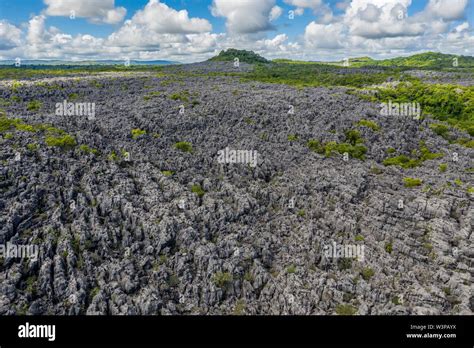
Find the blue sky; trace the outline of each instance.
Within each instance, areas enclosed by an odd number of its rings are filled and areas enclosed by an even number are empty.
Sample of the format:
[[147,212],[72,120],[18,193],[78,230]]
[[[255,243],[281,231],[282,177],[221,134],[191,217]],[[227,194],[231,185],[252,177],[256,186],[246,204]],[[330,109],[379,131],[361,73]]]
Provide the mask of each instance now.
[[[47,6],[40,0],[21,0],[21,5],[24,10],[18,11],[18,4],[19,0],[2,0],[0,7],[0,18],[5,18],[17,25],[28,22],[31,16],[40,13]],[[164,0],[163,2],[178,10],[187,10],[191,17],[195,17],[206,18],[212,23],[214,32],[225,32],[225,19],[213,17],[208,9],[212,4],[212,0]],[[71,21],[66,17],[53,17],[48,20],[48,24],[55,26],[71,34],[89,33],[98,36],[106,36],[111,34],[114,30],[116,26],[106,25],[100,25],[92,24],[85,19],[80,18],[75,21]],[[279,20],[277,24],[281,26],[277,31],[288,33],[294,36],[304,31],[305,24],[309,23],[315,18],[310,11],[306,11],[299,21],[289,21],[286,17]],[[115,3],[117,7],[124,7],[128,10],[125,19],[130,19],[135,12],[143,8],[148,2],[148,0],[116,0]],[[409,8],[409,15],[420,11],[425,7],[428,0],[415,0]],[[343,12],[336,8],[336,4],[341,1],[326,1],[336,13]],[[282,2],[278,4],[287,12],[295,8],[283,2]]]
[[[135,59],[173,59],[183,61],[196,61],[204,59],[223,49],[230,47],[252,49],[271,58],[279,57],[300,58],[315,60],[337,59],[348,56],[369,55],[375,57],[403,55],[430,50],[473,55],[473,5],[471,0],[249,0],[53,0],[1,0],[0,8],[0,60],[15,57],[42,59],[110,59],[124,56]],[[73,8],[77,15],[72,21],[68,14]],[[396,13],[402,13],[400,21],[396,21]],[[182,10],[187,10],[187,16],[183,16]],[[291,12],[295,17],[289,18]]]

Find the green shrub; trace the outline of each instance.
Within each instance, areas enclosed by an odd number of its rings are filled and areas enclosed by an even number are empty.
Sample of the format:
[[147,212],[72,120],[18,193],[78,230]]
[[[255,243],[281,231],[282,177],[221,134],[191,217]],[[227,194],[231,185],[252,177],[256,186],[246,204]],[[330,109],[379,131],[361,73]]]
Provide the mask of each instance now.
[[99,287],[96,287],[92,289],[90,293],[90,298],[91,300],[99,293],[100,289]]
[[13,134],[11,133],[6,133],[4,137],[4,138],[8,140],[13,139]]
[[174,145],[175,148],[181,151],[191,153],[193,150],[192,144],[188,142],[184,142],[183,140],[183,142],[179,142]]
[[178,277],[174,274],[170,276],[168,280],[168,284],[170,287],[174,287],[178,286],[180,282]]
[[34,143],[29,143],[31,144],[27,144],[26,147],[29,151],[36,151],[39,147],[39,145]]
[[147,101],[153,98],[154,97],[158,96],[162,93],[158,91],[154,91],[156,92],[151,92],[147,94],[147,95],[142,98]]
[[349,143],[338,143],[334,141],[329,142],[322,144],[317,140],[312,139],[307,142],[308,148],[312,151],[320,154],[324,154],[326,157],[330,157],[334,152],[341,154],[347,153],[350,157],[362,160],[364,160],[368,148],[358,143],[363,140],[357,137],[357,133],[350,132],[349,136],[350,140],[354,142],[358,142],[357,144],[353,145]]
[[219,287],[222,288],[226,286],[232,282],[234,280],[233,279],[232,275],[228,272],[218,272],[214,275],[213,280],[214,284]]
[[188,98],[189,94],[186,90],[185,92],[179,93],[175,93],[171,95],[170,94],[170,99],[175,100],[179,100],[184,102],[188,102],[189,100]]
[[395,305],[399,305],[401,304],[400,299],[398,296],[394,296],[391,301],[393,301],[391,302]]
[[357,125],[358,126],[366,127],[371,129],[374,131],[379,131],[380,129],[379,125],[376,122],[368,120],[363,119],[358,122]]
[[244,120],[245,123],[249,125],[255,124],[256,122],[249,117],[246,117]]
[[36,128],[34,126],[21,123],[20,123],[16,125],[16,129],[19,131],[32,132],[36,132]]
[[162,174],[168,177],[173,175],[173,171],[165,170],[161,172]]
[[294,265],[290,265],[287,269],[287,273],[290,274],[292,274],[296,272],[296,266]]
[[131,132],[132,138],[135,139],[139,138],[141,136],[146,134],[146,131],[145,130],[137,129],[132,129]]
[[233,313],[235,315],[242,315],[244,313],[245,309],[245,301],[241,299],[239,299],[236,303]]
[[333,152],[337,152],[341,154],[347,153],[350,157],[362,160],[364,160],[367,149],[365,146],[358,144],[354,145],[347,143],[337,143],[332,141],[325,144],[324,147],[324,152],[326,157],[330,157]]
[[42,106],[42,103],[38,101],[30,101],[27,105],[27,110],[31,111],[35,111],[39,110]]
[[456,185],[460,187],[463,186],[463,182],[459,179],[455,179],[454,182]]
[[348,270],[352,268],[352,259],[348,258],[339,258],[337,261],[337,265],[340,270]]
[[56,135],[65,135],[66,133],[66,132],[51,125],[45,124],[40,124],[35,126],[35,129],[39,131],[43,131],[47,133],[49,135],[55,134]]
[[448,135],[450,131],[450,128],[447,126],[443,124],[430,124],[429,126],[432,131],[438,135],[443,137],[444,138],[448,138]]
[[89,146],[84,144],[79,146],[80,151],[85,152],[83,153],[98,155],[98,150],[94,149],[91,149]]
[[360,273],[363,279],[367,281],[371,279],[375,273],[373,269],[369,268],[363,268]]
[[439,167],[439,171],[442,173],[446,172],[446,171],[448,167],[448,165],[444,163],[442,164],[440,164]]
[[12,92],[17,92],[18,90],[18,88],[20,88],[24,85],[21,82],[17,81],[13,81],[11,89],[12,89]]
[[392,165],[399,166],[405,169],[409,168],[413,168],[417,166],[419,162],[415,159],[410,159],[408,156],[404,155],[394,157],[390,158],[384,160],[383,163],[385,166],[390,166]]
[[408,188],[414,187],[422,185],[422,180],[416,178],[412,178],[408,177],[403,179],[404,183],[404,186]]
[[205,192],[199,184],[196,184],[192,186],[191,191],[196,194],[200,197],[203,197],[206,192]]
[[440,158],[444,156],[442,153],[432,153],[428,148],[422,140],[420,143],[420,148],[412,151],[412,156],[414,157],[409,157],[405,155],[401,155],[394,157],[386,159],[382,162],[386,166],[390,166],[392,165],[399,166],[405,169],[414,168],[421,165],[424,161]]
[[0,117],[0,132],[4,132],[12,128],[17,126],[23,122],[21,119],[12,119],[5,117]]
[[337,305],[335,310],[337,315],[354,315],[358,310],[357,308],[349,304],[341,304]]
[[49,146],[59,147],[64,148],[70,148],[75,146],[76,142],[74,137],[70,135],[66,135],[57,137],[53,136],[47,136],[45,140],[46,144]]
[[456,143],[468,148],[474,148],[474,140],[473,140],[466,138],[460,138],[455,141]]
[[352,145],[357,145],[355,144],[363,143],[364,141],[360,134],[361,133],[357,130],[349,130],[345,132],[346,140],[348,142]]
[[324,153],[324,148],[318,140],[310,139],[307,143],[308,148],[312,151],[317,153],[322,154]]
[[287,141],[296,141],[298,140],[298,136],[293,134],[289,134],[291,135],[288,135],[287,139],[289,140]]
[[378,175],[383,173],[384,171],[380,168],[376,166],[372,166],[370,170],[371,173],[374,174]]
[[254,278],[251,272],[249,271],[247,271],[244,275],[243,279],[249,282],[253,282],[254,280]]
[[297,212],[297,216],[302,217],[304,217],[306,213],[304,212],[306,211],[302,209]]
[[392,253],[393,250],[393,246],[391,242],[385,244],[385,248],[386,252],[391,253]]
[[37,277],[35,276],[31,276],[26,279],[26,292],[32,295],[35,295],[37,290],[36,284],[37,282]]
[[119,159],[119,157],[115,151],[112,151],[108,157],[109,160],[114,161],[118,161]]
[[438,158],[442,158],[444,155],[441,153],[432,153],[428,148],[422,140],[420,143],[420,147],[417,154],[420,161],[423,162],[427,160],[433,160]]

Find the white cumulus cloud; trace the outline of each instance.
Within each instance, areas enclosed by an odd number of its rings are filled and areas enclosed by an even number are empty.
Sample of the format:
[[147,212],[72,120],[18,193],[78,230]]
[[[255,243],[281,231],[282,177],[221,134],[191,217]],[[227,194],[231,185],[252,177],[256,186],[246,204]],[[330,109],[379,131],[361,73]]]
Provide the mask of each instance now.
[[5,20],[0,20],[0,50],[7,50],[21,45],[22,31],[18,28]]
[[271,21],[273,21],[277,19],[282,15],[283,11],[283,9],[282,8],[278,6],[274,6],[271,10],[270,12],[269,19]]
[[123,7],[115,7],[115,0],[43,0],[47,7],[43,14],[50,16],[71,16],[71,14],[79,18],[86,18],[93,22],[100,23],[114,24],[122,22],[126,14],[126,9]]
[[313,21],[306,28],[304,36],[307,44],[311,47],[335,49],[343,47],[343,32],[344,28],[341,23],[323,24],[317,23]]
[[464,18],[466,8],[468,4],[468,0],[430,0],[426,8],[426,12],[431,15],[437,17],[447,20],[459,20]]
[[277,10],[274,9],[275,4],[275,0],[220,0],[213,0],[211,11],[212,15],[216,17],[225,17],[228,31],[232,33],[249,34],[256,33],[272,29],[271,20],[271,12],[275,16]]

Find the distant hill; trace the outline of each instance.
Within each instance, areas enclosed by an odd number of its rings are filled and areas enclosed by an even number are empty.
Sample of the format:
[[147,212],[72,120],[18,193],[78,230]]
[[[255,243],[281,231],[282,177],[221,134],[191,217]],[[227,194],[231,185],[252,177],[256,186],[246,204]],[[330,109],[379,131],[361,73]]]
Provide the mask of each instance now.
[[[453,64],[456,57],[459,68],[474,68],[474,57],[468,56],[461,56],[432,52],[428,52],[405,57],[399,57],[381,60],[376,60],[369,57],[358,57],[349,59],[349,63],[350,67],[382,67],[409,68],[432,69],[455,68]],[[344,61],[322,62],[311,62],[297,61],[286,59],[276,59],[272,61],[276,63],[299,64],[323,64],[340,66],[344,65]]]
[[[32,65],[37,66],[41,65],[54,66],[80,66],[103,65],[124,65],[125,61],[123,60],[114,60],[78,61],[52,60],[22,60],[20,65]],[[181,63],[171,61],[161,60],[146,61],[130,60],[130,65],[166,65],[179,64]],[[15,60],[0,60],[0,65],[15,65]]]
[[260,63],[269,63],[269,61],[261,56],[251,51],[232,49],[232,48],[221,52],[216,56],[208,60],[211,61],[234,61],[235,58],[238,58],[240,62],[243,62],[251,64]]
[[358,66],[376,66],[418,68],[454,68],[455,57],[457,60],[458,67],[465,68],[474,68],[474,57],[466,56],[459,56],[450,54],[446,54],[434,52],[424,52],[426,53],[416,54],[411,56],[394,58],[382,60],[375,60],[368,57],[354,58],[349,60],[350,63]]

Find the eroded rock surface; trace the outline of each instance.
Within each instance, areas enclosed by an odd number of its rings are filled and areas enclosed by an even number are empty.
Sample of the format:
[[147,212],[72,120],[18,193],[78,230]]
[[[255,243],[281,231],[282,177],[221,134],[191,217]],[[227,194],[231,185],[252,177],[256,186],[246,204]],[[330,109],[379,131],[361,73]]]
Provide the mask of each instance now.
[[[472,181],[473,150],[450,143],[430,131],[427,120],[381,116],[376,105],[359,99],[342,88],[293,88],[288,86],[241,81],[231,76],[202,76],[211,68],[201,65],[170,70],[196,73],[187,77],[179,74],[99,77],[93,85],[90,79],[64,80],[50,84],[20,87],[16,93],[24,100],[4,107],[9,117],[19,117],[29,124],[51,124],[74,136],[78,145],[73,150],[46,146],[44,132],[11,131],[13,138],[2,134],[0,152],[0,244],[35,244],[40,250],[38,260],[1,259],[0,271],[0,314],[334,314],[338,305],[351,305],[360,314],[473,314],[473,197],[467,190]],[[365,161],[335,153],[330,157],[310,151],[306,143],[310,139],[341,142],[349,129],[359,129],[367,150]],[[415,169],[381,165],[391,147],[399,154],[410,154],[421,143],[445,157],[426,161]],[[325,257],[323,247],[332,243],[364,245],[364,260],[334,261]],[[73,96],[76,102],[92,102],[96,105],[94,121],[82,116],[55,116],[55,105]],[[254,168],[245,164],[219,164],[218,151],[226,148],[258,151],[258,165]],[[420,178],[424,185],[410,188],[403,186],[405,177]],[[363,118],[379,124],[380,131],[355,125]],[[182,140],[192,144],[193,152],[181,152],[173,146]],[[43,103],[39,111],[27,111],[27,102],[35,100]],[[1,98],[10,99],[15,92],[5,86],[0,89]],[[96,155],[79,150],[79,144],[99,151]],[[147,130],[145,134],[132,138],[131,129]],[[197,184],[206,192],[201,196],[192,191]],[[449,164],[443,174],[437,169],[442,162]],[[37,150],[26,148],[31,143],[38,144]]]

